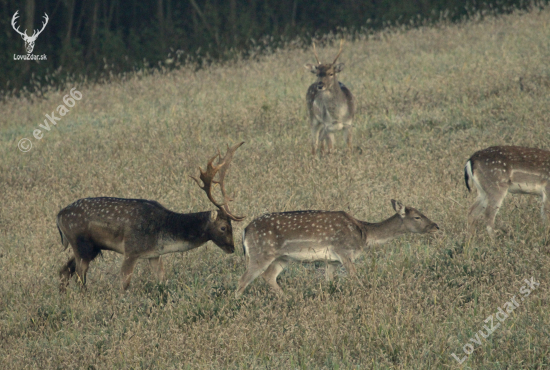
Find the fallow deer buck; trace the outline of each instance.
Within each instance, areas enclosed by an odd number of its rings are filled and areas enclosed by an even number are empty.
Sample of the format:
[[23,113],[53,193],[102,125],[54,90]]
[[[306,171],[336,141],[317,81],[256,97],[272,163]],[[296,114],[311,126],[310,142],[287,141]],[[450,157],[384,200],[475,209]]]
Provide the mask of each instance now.
[[358,220],[345,212],[317,211],[298,211],[266,214],[252,221],[243,231],[243,247],[248,266],[246,271],[239,281],[236,297],[240,296],[251,282],[261,275],[277,294],[284,294],[276,280],[277,277],[290,261],[308,262],[325,261],[327,265],[326,272],[326,279],[331,281],[335,267],[342,263],[351,277],[357,276],[354,264],[355,259],[362,254],[369,245],[382,243],[407,233],[434,233],[440,228],[420,212],[412,207],[406,207],[398,201],[391,200],[395,215],[379,223],[371,223]]
[[339,52],[332,63],[322,64],[320,61],[315,48],[315,43],[313,43],[313,52],[317,61],[317,65],[306,64],[305,68],[313,73],[317,76],[318,80],[308,88],[306,96],[307,109],[310,121],[312,140],[312,154],[315,155],[320,141],[321,143],[321,152],[324,152],[324,142],[326,140],[329,154],[332,150],[334,145],[334,132],[343,130],[348,149],[351,149],[352,137],[352,122],[355,112],[355,108],[354,97],[348,88],[343,84],[337,80],[337,73],[341,72],[344,67],[343,63],[335,64],[342,52],[343,41],[342,39]]
[[550,193],[550,151],[532,148],[513,146],[494,146],[474,153],[467,162],[465,168],[465,183],[470,192],[473,184],[477,189],[477,197],[475,203],[471,206],[468,217],[468,227],[470,228],[476,219],[483,214],[490,235],[494,236],[495,217],[507,193],[540,195],[542,199],[541,215],[542,213],[543,223],[546,219],[545,213],[550,211],[550,203],[548,197]]
[[[123,289],[128,288],[135,265],[139,259],[148,259],[160,282],[164,281],[164,271],[161,256],[168,253],[183,252],[196,248],[211,240],[226,253],[234,253],[234,244],[231,221],[243,221],[244,217],[235,216],[229,208],[228,203],[231,199],[226,195],[224,180],[234,153],[243,142],[229,148],[223,160],[219,153],[208,161],[206,171],[200,170],[200,178],[205,185],[201,186],[199,180],[192,177],[205,192],[208,198],[219,210],[185,214],[170,211],[155,201],[140,199],[129,199],[105,197],[80,199],[60,211],[57,217],[57,224],[65,250],[71,244],[74,255],[59,272],[61,280],[60,290],[64,291],[71,277],[75,272],[84,286],[86,282],[86,275],[90,262],[103,250],[110,250],[125,255],[121,270]],[[212,194],[213,184],[219,184],[225,203],[217,203]],[[218,156],[218,164],[213,166],[213,161]],[[219,173],[218,182],[213,179]]]

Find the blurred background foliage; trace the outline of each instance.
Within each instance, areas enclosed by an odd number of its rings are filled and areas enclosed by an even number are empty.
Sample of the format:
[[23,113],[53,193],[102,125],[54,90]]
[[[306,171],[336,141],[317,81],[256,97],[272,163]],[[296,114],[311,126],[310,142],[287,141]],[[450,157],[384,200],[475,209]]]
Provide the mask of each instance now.
[[[537,2],[517,0],[364,0],[318,0],[314,2],[301,0],[189,0],[185,1],[167,0],[24,0],[18,1],[0,0],[0,96],[36,91],[40,92],[41,86],[58,84],[69,79],[95,81],[143,68],[173,68],[191,60],[197,68],[206,63],[238,57],[250,58],[278,47],[293,44],[300,47],[308,47],[312,37],[320,38],[329,33],[343,33],[350,37],[358,33],[370,32],[385,27],[398,25],[407,27],[440,21],[456,22],[474,16],[482,18],[488,14],[507,13],[515,9],[525,9],[546,4],[548,0]],[[44,13],[49,16],[49,22],[38,38],[33,53],[37,55],[47,54],[47,61],[28,61],[14,60],[14,54],[25,54],[24,42],[11,26],[12,17],[18,9],[21,16],[17,21],[21,31],[27,29],[28,34],[41,27]]]

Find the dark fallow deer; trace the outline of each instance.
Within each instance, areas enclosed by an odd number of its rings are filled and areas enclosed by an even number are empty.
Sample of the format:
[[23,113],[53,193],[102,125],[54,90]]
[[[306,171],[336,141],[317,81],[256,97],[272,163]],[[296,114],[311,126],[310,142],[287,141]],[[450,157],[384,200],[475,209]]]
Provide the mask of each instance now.
[[490,237],[494,237],[495,217],[507,193],[540,195],[542,199],[541,213],[544,222],[546,218],[546,213],[550,211],[550,202],[548,197],[550,193],[550,151],[533,148],[514,146],[494,146],[474,153],[467,162],[465,168],[465,183],[470,192],[473,184],[477,189],[477,197],[475,203],[471,206],[468,217],[468,227],[470,228],[476,219],[482,215],[485,220]]
[[371,223],[358,220],[345,212],[319,211],[298,211],[266,214],[252,221],[243,231],[243,248],[247,261],[247,269],[239,281],[236,297],[240,296],[251,282],[261,275],[277,294],[283,295],[283,291],[277,283],[276,278],[290,261],[308,262],[325,261],[327,265],[326,272],[326,279],[331,281],[335,267],[342,263],[350,276],[357,276],[354,264],[355,259],[362,254],[369,245],[380,244],[407,233],[433,233],[440,229],[437,225],[413,207],[406,207],[398,201],[390,200],[396,214],[381,223]]
[[[60,290],[64,291],[71,277],[75,272],[82,285],[86,284],[86,275],[90,262],[103,250],[110,250],[124,255],[121,271],[123,289],[128,288],[135,265],[139,259],[148,259],[160,282],[164,282],[164,270],[161,258],[164,254],[191,250],[211,241],[227,253],[234,253],[234,242],[231,221],[243,221],[244,217],[235,216],[229,208],[228,203],[231,199],[225,194],[224,179],[234,153],[243,143],[240,143],[228,149],[223,160],[219,153],[208,162],[206,171],[200,170],[200,179],[205,185],[201,186],[199,180],[192,177],[206,193],[209,199],[219,210],[185,214],[170,211],[155,201],[140,199],[130,199],[105,197],[80,199],[60,211],[57,217],[57,224],[64,247],[71,245],[74,255],[59,271],[61,282]],[[217,203],[212,194],[213,183],[219,185],[224,199],[224,203]],[[212,165],[217,156],[218,164]],[[218,181],[213,180],[218,173]]]
[[332,150],[334,145],[334,132],[343,130],[348,149],[351,149],[352,137],[352,122],[355,112],[355,108],[354,97],[348,88],[337,79],[337,73],[341,72],[344,67],[343,63],[336,64],[339,57],[342,52],[343,40],[342,40],[339,51],[333,62],[326,64],[321,63],[315,49],[315,43],[313,43],[313,51],[318,64],[306,64],[305,68],[313,73],[317,76],[318,80],[308,88],[306,96],[307,109],[310,121],[312,140],[312,154],[315,155],[320,141],[322,153],[324,150],[324,142],[326,140],[329,154]]

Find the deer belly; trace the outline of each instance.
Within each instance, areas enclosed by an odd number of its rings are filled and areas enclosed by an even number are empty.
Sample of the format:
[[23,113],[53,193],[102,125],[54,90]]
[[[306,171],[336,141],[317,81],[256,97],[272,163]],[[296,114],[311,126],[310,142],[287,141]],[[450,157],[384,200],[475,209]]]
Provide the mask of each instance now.
[[145,254],[144,254],[143,258],[152,258],[160,256],[166,254],[178,252],[183,252],[192,249],[197,246],[187,241],[176,241],[168,239],[166,240],[159,240],[155,248]]
[[526,172],[520,171],[512,171],[512,179],[508,189],[509,193],[528,194],[541,195],[545,189],[547,181],[542,178],[540,174]]
[[110,223],[97,221],[91,221],[88,225],[88,232],[92,240],[106,249],[114,251],[119,253],[124,254],[125,250],[124,235],[124,229],[117,226],[112,226]]
[[295,242],[286,242],[287,245],[284,251],[284,255],[296,261],[312,262],[317,261],[324,261],[339,262],[340,260],[337,255],[333,251],[333,245],[322,245],[317,241],[311,242],[297,241]]

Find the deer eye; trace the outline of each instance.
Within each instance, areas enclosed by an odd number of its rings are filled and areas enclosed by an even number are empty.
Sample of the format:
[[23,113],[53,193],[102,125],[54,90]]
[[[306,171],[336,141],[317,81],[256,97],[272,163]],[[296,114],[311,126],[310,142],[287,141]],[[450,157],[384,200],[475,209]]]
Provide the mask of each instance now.
[[226,227],[224,226],[222,226],[221,229],[222,231],[226,231]]
[[421,217],[414,217],[415,220],[421,220]]
[[329,73],[329,75],[331,78],[334,74],[333,73]]

